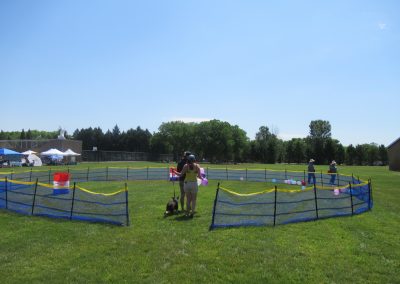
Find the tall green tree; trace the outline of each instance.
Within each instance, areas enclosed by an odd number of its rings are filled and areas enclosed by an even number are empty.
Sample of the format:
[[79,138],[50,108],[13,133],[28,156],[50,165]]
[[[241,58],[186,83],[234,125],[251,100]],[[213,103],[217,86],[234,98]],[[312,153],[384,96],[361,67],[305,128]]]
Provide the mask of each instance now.
[[266,126],[261,126],[256,134],[256,151],[258,155],[259,161],[263,163],[276,163],[277,153],[278,155],[277,140],[278,140],[275,134],[271,133],[268,127]]
[[213,162],[221,162],[232,161],[234,157],[233,151],[234,147],[234,141],[231,126],[229,123],[216,120],[212,120],[199,123],[196,127],[195,135],[196,139],[196,151],[201,154],[205,158]]
[[331,138],[331,126],[329,121],[321,120],[313,120],[315,121],[311,121],[309,126],[310,130],[310,137],[313,139],[318,138],[322,139],[326,139]]
[[355,148],[351,143],[346,149],[346,164],[349,165],[354,165],[356,160],[356,152]]
[[304,140],[299,138],[295,138],[294,141],[294,161],[299,164],[304,162],[305,160],[305,144]]
[[378,150],[379,154],[379,160],[384,164],[382,165],[387,165],[388,163],[388,156],[387,149],[383,144],[381,145],[380,145]]
[[308,141],[310,144],[311,149],[310,153],[314,158],[317,163],[322,164],[327,162],[328,158],[325,152],[325,146],[331,137],[331,126],[329,121],[321,120],[315,120],[310,123],[309,127],[310,129],[310,133],[308,137]]
[[20,136],[20,138],[18,139],[25,140],[26,138],[26,137],[24,129],[22,129]]
[[345,161],[345,149],[343,145],[339,143],[337,146],[336,154],[336,158],[335,158],[337,163],[339,164],[343,164]]
[[32,133],[30,129],[29,128],[26,134],[26,139],[31,140],[32,138]]
[[185,123],[181,121],[174,121],[170,122],[162,123],[158,130],[161,136],[170,147],[175,159],[177,159],[182,155],[183,151],[188,150],[192,150],[194,145],[193,140],[193,135],[194,127],[193,123]]
[[233,154],[233,160],[236,162],[242,162],[246,159],[245,155],[248,151],[249,145],[249,140],[247,136],[245,131],[241,129],[236,125],[235,125],[231,127],[233,144],[233,150],[232,148]]

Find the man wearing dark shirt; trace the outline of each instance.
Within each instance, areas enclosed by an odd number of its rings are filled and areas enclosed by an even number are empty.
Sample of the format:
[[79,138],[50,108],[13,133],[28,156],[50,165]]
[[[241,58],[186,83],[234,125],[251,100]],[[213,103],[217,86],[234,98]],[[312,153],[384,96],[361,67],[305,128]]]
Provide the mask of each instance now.
[[[185,177],[184,175],[179,177],[180,195],[181,193],[180,198],[181,210],[184,211],[184,197],[185,199],[184,184]],[[179,172],[180,173],[187,162],[187,159],[190,154],[191,156],[191,152],[187,151],[185,151],[182,157],[180,162],[178,162],[177,167],[177,172]]]

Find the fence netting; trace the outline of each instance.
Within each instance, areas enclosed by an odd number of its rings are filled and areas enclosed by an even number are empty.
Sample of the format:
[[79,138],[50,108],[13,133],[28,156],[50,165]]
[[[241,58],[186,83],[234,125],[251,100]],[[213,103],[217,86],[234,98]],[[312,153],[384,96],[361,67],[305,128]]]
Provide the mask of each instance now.
[[120,225],[129,225],[129,216],[127,204],[128,195],[126,190],[122,190],[118,192],[110,194],[94,193],[78,186],[72,186],[63,188],[60,194],[59,188],[55,189],[50,185],[37,182],[24,182],[4,179],[0,181],[0,208],[7,209],[21,214],[41,216],[74,220],[80,220],[94,222],[102,222]]
[[[283,171],[263,169],[248,169],[204,168],[208,180],[262,182],[276,184],[277,188],[251,194],[242,194],[237,191],[220,187],[215,199],[211,228],[236,226],[273,225],[312,220],[331,217],[358,214],[372,208],[372,189],[370,181],[366,182],[352,176],[339,174],[315,173],[316,186],[306,183],[308,173],[304,171]],[[66,194],[54,194],[53,181],[53,175],[58,169],[1,172],[0,187],[0,208],[4,208],[25,214],[80,220],[106,222],[125,225],[129,224],[128,201],[127,191],[122,191],[112,194],[100,194],[89,191],[81,187],[82,183],[92,181],[104,182],[111,181],[158,180],[169,180],[170,167],[162,167],[124,168],[120,167],[92,168],[82,169],[71,168],[65,169],[70,175],[70,182],[79,184],[74,191],[71,186]],[[331,175],[335,175],[334,183],[332,183]],[[280,188],[283,183],[288,189]]]
[[315,185],[308,187],[303,190],[278,189],[276,188],[255,193],[247,194],[242,194],[223,187],[217,188],[216,198],[214,204],[212,222],[210,229],[225,227],[248,226],[274,226],[279,224],[283,224],[314,220],[338,216],[343,216],[359,214],[372,208],[371,190],[371,186],[370,182],[366,183],[357,183],[339,187],[324,187]]

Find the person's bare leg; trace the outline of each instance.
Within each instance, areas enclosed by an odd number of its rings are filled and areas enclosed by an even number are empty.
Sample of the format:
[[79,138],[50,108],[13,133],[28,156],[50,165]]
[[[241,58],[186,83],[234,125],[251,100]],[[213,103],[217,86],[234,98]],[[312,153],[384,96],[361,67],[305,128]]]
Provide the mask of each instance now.
[[179,183],[181,195],[180,198],[181,210],[184,211],[185,194],[184,187],[184,183],[180,181]]
[[195,213],[196,205],[197,195],[197,191],[196,193],[192,193],[192,209],[191,207],[192,211],[192,215],[193,214]]
[[187,192],[186,195],[187,203],[186,210],[187,214],[190,214],[192,199],[192,194],[191,192]]

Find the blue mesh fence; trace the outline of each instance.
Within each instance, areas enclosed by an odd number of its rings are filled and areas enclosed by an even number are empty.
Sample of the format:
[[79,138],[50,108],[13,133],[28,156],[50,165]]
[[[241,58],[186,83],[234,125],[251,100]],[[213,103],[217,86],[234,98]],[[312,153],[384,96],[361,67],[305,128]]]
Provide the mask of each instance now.
[[[240,194],[221,188],[218,193],[215,203],[211,228],[237,226],[268,225],[280,224],[362,213],[372,208],[372,197],[370,183],[366,183],[357,177],[336,174],[335,183],[330,186],[331,174],[321,172],[315,173],[316,181],[316,189],[309,185],[305,190],[300,190],[307,180],[307,172],[280,171],[264,169],[260,170],[217,168],[205,168],[207,179],[221,181],[225,180],[236,181],[265,182],[279,184],[287,183],[293,185],[293,190],[272,189],[260,194]],[[24,172],[2,172],[0,177],[18,181],[14,183],[8,183],[9,189],[5,191],[5,183],[0,181],[0,208],[5,208],[25,214],[42,215],[55,217],[93,221],[111,222],[117,224],[127,224],[129,217],[127,213],[127,195],[123,192],[111,196],[92,193],[79,188],[75,190],[75,197],[71,195],[74,190],[69,190],[67,194],[55,196],[51,185],[53,181],[53,174],[60,169],[39,170],[31,169]],[[70,182],[82,183],[88,181],[102,181],[169,180],[169,168],[130,168],[106,167],[108,168],[67,169],[71,176]],[[33,195],[35,197],[35,188],[33,184],[38,179],[38,185],[36,189],[35,206],[32,214]],[[333,187],[340,189],[339,195],[333,191]],[[71,205],[73,210],[71,215]]]
[[251,194],[241,194],[222,187],[218,187],[214,204],[212,223],[210,229],[225,227],[273,225],[283,224],[314,220],[332,217],[359,214],[372,209],[371,186],[370,182],[364,183],[357,181],[357,183],[339,187],[324,187],[320,185],[308,187],[304,190],[273,189]]
[[10,210],[19,213],[28,215],[45,216],[55,218],[60,218],[74,220],[81,220],[95,222],[102,222],[120,225],[129,225],[128,200],[127,202],[128,195],[126,190],[111,194],[103,194],[91,192],[79,187],[68,187],[62,188],[63,193],[61,194],[50,185],[37,182],[25,182],[3,179],[0,183],[0,208]]

